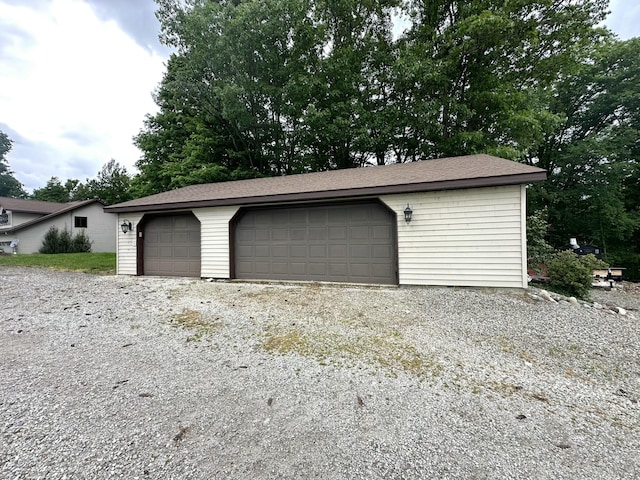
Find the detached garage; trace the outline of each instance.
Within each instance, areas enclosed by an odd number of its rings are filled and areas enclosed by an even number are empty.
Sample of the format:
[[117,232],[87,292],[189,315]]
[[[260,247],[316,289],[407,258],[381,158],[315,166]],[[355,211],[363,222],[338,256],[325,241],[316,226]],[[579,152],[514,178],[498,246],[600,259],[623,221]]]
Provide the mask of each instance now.
[[547,178],[544,170],[488,155],[475,155],[402,164],[190,186],[107,207],[106,211],[118,214],[118,274],[204,277],[220,279],[337,282],[396,285],[446,285],[508,287],[523,288],[527,286],[525,213],[526,185]]

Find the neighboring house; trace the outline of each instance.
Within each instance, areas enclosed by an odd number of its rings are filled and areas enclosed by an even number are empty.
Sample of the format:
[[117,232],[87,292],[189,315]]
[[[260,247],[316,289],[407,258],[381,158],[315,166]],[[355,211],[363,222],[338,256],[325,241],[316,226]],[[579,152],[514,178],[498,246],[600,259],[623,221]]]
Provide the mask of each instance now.
[[60,203],[0,197],[0,252],[9,253],[36,253],[42,245],[44,237],[52,225],[57,227],[60,232],[66,228],[73,236],[82,231],[86,234],[92,243],[92,252],[116,252],[116,240],[117,216],[111,213],[104,212],[104,206],[99,200],[90,200],[66,203]]
[[400,164],[190,186],[106,207],[105,211],[119,213],[118,223],[125,227],[117,235],[117,273],[133,275],[171,275],[227,279],[340,282],[397,285],[432,285],[510,287],[523,288],[527,287],[526,252],[526,185],[546,179],[545,170],[487,155],[473,155]]

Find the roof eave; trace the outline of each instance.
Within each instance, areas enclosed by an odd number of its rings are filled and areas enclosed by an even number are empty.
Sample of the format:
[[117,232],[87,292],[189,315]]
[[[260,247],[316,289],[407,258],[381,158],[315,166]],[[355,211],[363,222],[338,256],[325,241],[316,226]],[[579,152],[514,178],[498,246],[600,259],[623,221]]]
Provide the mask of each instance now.
[[442,181],[404,184],[335,190],[320,191],[245,197],[160,203],[147,205],[119,206],[117,205],[105,207],[104,211],[112,213],[145,212],[152,212],[217,206],[248,205],[271,203],[287,203],[313,200],[342,199],[354,197],[372,196],[433,191],[488,187],[535,183],[546,180],[547,175],[546,170],[528,173]]

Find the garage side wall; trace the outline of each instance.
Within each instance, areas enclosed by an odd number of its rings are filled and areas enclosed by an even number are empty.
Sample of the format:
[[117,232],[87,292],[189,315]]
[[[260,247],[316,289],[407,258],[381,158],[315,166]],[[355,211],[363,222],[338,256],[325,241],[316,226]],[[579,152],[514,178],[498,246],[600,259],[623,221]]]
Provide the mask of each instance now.
[[[399,283],[406,285],[462,286],[523,288],[527,286],[526,272],[525,185],[508,186],[384,196],[380,199],[398,213],[398,243]],[[411,223],[407,224],[404,219],[403,211],[408,203],[413,211]]]
[[[137,275],[137,226],[141,219],[143,214],[134,213],[118,214],[118,220],[114,228],[117,241],[117,274],[133,275]],[[120,225],[126,220],[132,223],[132,231],[125,234],[121,231]]]
[[237,211],[238,207],[232,206],[227,207],[215,207],[194,209],[193,213],[197,217],[201,224],[201,276],[207,278],[213,278],[228,279],[230,275],[230,256],[229,241],[230,237],[229,226],[230,221]]

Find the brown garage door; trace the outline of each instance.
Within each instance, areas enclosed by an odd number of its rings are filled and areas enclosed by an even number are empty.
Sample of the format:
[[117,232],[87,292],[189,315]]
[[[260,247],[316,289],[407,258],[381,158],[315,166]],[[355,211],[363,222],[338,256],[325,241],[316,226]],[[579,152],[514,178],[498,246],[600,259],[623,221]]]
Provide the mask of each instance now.
[[200,277],[200,223],[192,213],[179,215],[155,217],[148,220],[144,228],[144,275],[179,276],[187,276]]
[[397,284],[397,269],[395,233],[395,216],[383,206],[376,202],[354,204],[246,210],[238,220],[235,229],[235,276],[240,279],[257,279],[323,281],[387,284]]

